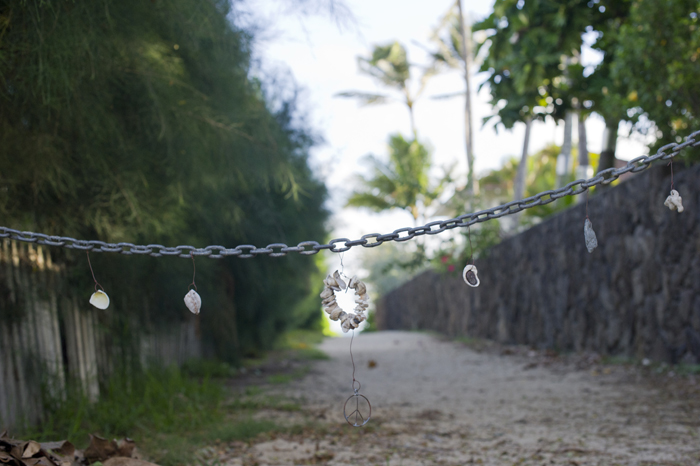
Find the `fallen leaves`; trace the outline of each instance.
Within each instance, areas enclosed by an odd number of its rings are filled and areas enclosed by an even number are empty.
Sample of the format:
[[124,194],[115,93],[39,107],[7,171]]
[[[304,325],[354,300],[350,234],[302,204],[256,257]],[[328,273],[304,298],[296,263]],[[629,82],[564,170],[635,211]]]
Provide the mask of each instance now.
[[10,466],[85,466],[100,462],[105,466],[147,466],[153,464],[135,458],[135,443],[130,439],[126,438],[119,440],[108,440],[96,435],[90,435],[90,445],[83,451],[77,450],[73,444],[67,440],[40,443],[32,440],[27,441],[10,438],[6,431],[0,434],[0,463]]

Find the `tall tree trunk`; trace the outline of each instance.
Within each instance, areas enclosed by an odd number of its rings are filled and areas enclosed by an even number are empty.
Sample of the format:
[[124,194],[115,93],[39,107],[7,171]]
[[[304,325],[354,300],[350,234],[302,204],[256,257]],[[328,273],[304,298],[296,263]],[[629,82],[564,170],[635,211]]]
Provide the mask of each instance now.
[[[615,119],[611,120],[606,120],[606,125],[603,138],[603,149],[601,152],[599,161],[598,172],[610,168],[614,167],[616,145],[618,132],[619,120]],[[601,184],[600,187],[603,188],[610,186]]]
[[[524,198],[526,184],[529,144],[532,122],[532,118],[528,117],[525,121],[526,127],[521,158],[516,174],[516,178],[514,184],[514,200],[518,200]],[[513,228],[517,227],[521,213],[513,214]]]
[[[579,161],[576,178],[579,179],[586,179],[591,176],[590,169],[589,155],[587,147],[587,136],[585,124],[587,116],[579,111],[578,116],[578,157]],[[584,196],[576,196],[577,203],[581,203],[585,200]]]
[[571,111],[567,111],[565,116],[564,133],[564,139],[561,151],[557,159],[557,187],[560,187],[566,184],[567,178],[571,172],[571,158],[572,140],[573,118],[573,114]]
[[409,112],[410,120],[411,131],[412,131],[414,141],[417,141],[417,129],[415,123],[414,111],[413,106],[413,102],[407,99],[407,107]]
[[578,138],[579,136],[578,145],[579,167],[585,168],[584,177],[588,176],[589,159],[589,155],[587,147],[587,136],[585,123],[587,116],[579,112],[578,117]]
[[524,197],[527,173],[528,152],[532,121],[531,117],[528,117],[525,122],[526,126],[522,152],[521,155],[521,159],[516,174],[516,179],[514,185],[514,200],[522,199]]
[[464,65],[464,76],[466,88],[465,119],[465,141],[468,171],[467,191],[471,198],[478,191],[475,186],[474,171],[473,136],[471,97],[470,67],[471,55],[471,26],[465,24],[462,6],[462,0],[456,0],[459,15],[460,27],[460,31],[462,42],[462,57]]

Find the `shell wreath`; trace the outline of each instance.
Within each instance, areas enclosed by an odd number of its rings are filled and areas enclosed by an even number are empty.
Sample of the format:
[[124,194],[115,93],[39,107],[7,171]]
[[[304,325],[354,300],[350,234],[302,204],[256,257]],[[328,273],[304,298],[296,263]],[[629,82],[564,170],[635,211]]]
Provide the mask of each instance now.
[[[366,320],[365,312],[369,305],[369,299],[365,284],[355,276],[351,278],[347,284],[341,277],[337,270],[331,275],[329,274],[324,281],[325,288],[320,295],[324,311],[329,314],[330,319],[336,321],[340,320],[342,324],[342,329],[345,334],[350,330],[358,327],[360,323]],[[354,309],[355,313],[345,313],[336,301],[335,291],[347,290],[352,288],[355,292],[355,300],[356,306]]]

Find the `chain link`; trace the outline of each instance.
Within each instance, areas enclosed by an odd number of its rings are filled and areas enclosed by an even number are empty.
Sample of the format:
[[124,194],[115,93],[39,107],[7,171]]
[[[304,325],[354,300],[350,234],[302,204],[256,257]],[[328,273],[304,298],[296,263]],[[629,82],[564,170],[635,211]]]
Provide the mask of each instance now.
[[399,228],[388,234],[373,233],[364,235],[359,239],[338,238],[332,240],[327,244],[320,244],[315,241],[305,241],[291,247],[281,243],[274,243],[262,248],[251,245],[240,245],[234,248],[215,245],[199,248],[187,245],[168,247],[159,244],[137,245],[130,243],[110,243],[94,240],[90,241],[60,236],[52,236],[41,233],[14,230],[6,227],[0,227],[0,238],[8,238],[12,240],[70,249],[87,250],[95,252],[147,255],[156,257],[167,256],[175,256],[186,258],[193,256],[203,256],[216,259],[232,256],[243,258],[250,258],[262,255],[273,257],[282,257],[293,251],[302,255],[312,255],[326,249],[336,253],[344,252],[358,245],[367,248],[377,247],[388,241],[404,242],[422,235],[435,235],[451,229],[468,226],[509,215],[534,207],[548,204],[562,197],[581,194],[597,184],[608,185],[625,173],[636,173],[647,169],[654,161],[672,159],[684,148],[700,146],[700,130],[690,134],[682,144],[672,143],[661,147],[654,156],[641,156],[629,161],[624,167],[606,169],[596,174],[593,178],[576,180],[559,189],[545,191],[531,197],[511,202],[484,210],[441,221],[433,221],[423,226]]

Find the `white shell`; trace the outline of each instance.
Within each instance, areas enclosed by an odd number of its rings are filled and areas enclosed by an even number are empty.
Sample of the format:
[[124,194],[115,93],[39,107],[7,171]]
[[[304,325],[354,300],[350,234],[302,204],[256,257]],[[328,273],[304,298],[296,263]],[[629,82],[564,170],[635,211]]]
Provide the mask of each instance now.
[[184,301],[187,307],[192,313],[196,315],[200,313],[201,307],[201,298],[199,294],[194,290],[190,290],[184,297]]
[[365,294],[366,295],[357,295],[354,300],[355,303],[360,304],[365,304],[369,303],[369,296]]
[[99,309],[103,310],[107,309],[110,303],[110,300],[107,294],[103,290],[99,290],[91,295],[89,302],[91,304],[95,307]]
[[339,305],[335,302],[331,304],[326,306],[324,309],[326,313],[331,314],[337,309],[340,310],[342,310]]
[[338,285],[337,284],[337,283],[333,277],[329,274],[324,280],[324,284],[325,284],[327,288],[331,288]]
[[[466,284],[472,287],[478,287],[480,283],[480,281],[478,277],[478,273],[477,269],[474,265],[470,264],[469,264],[463,269],[463,273],[462,275],[464,280]],[[468,281],[467,274],[467,273],[471,271],[472,272],[477,283],[473,284]]]
[[334,321],[340,320],[339,319],[343,311],[342,310],[340,307],[335,308],[330,314],[330,319]]
[[346,284],[342,279],[340,276],[339,272],[336,270],[334,273],[333,277],[336,281],[341,290],[345,290],[346,288]]
[[677,210],[680,214],[684,209],[682,203],[682,199],[677,190],[671,190],[670,194],[667,198],[663,205],[667,206],[671,210]]
[[325,300],[330,297],[333,297],[334,295],[333,291],[328,288],[325,288],[322,293],[321,291],[320,297]]
[[584,234],[585,242],[588,252],[591,253],[598,246],[597,239],[594,230],[593,232],[592,224],[587,217],[584,224]]

